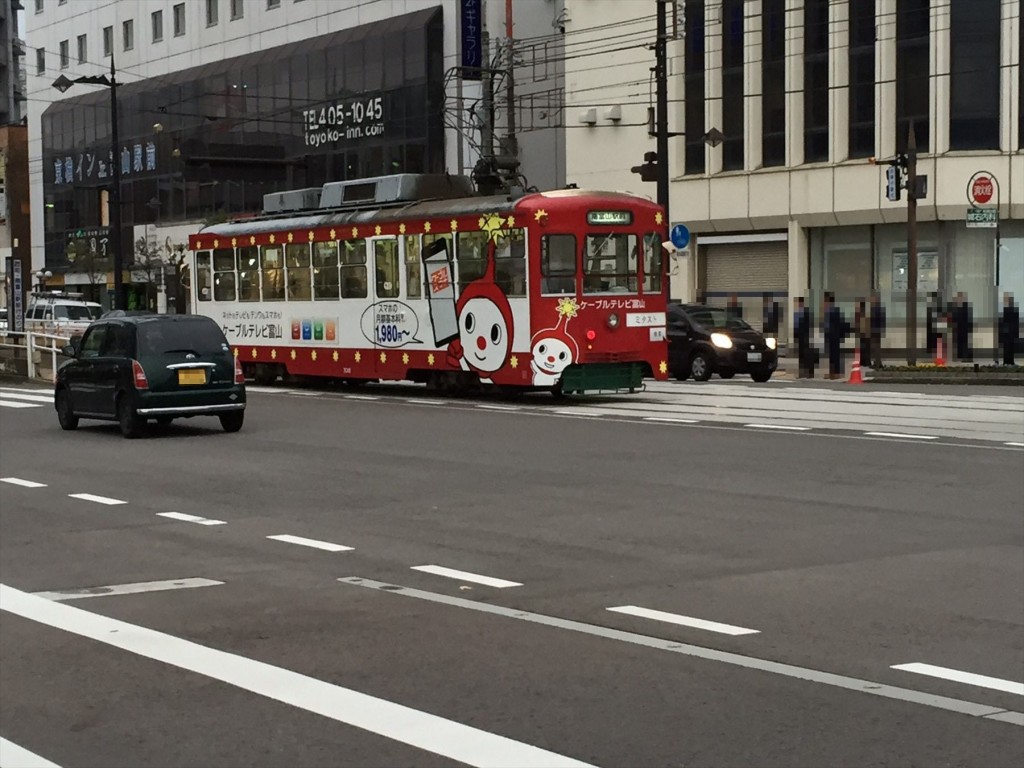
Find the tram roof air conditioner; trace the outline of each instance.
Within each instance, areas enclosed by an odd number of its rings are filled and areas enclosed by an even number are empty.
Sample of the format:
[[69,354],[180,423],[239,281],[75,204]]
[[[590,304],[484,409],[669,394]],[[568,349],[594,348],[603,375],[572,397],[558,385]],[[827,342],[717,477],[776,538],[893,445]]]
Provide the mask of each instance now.
[[322,191],[322,187],[306,188],[307,189],[292,190],[265,194],[263,198],[263,212],[270,214],[317,209],[319,205]]
[[475,192],[471,179],[464,176],[441,174],[396,174],[369,178],[328,183],[324,185],[319,203],[319,208],[335,208],[360,204],[383,204],[434,199],[449,199],[473,196]]

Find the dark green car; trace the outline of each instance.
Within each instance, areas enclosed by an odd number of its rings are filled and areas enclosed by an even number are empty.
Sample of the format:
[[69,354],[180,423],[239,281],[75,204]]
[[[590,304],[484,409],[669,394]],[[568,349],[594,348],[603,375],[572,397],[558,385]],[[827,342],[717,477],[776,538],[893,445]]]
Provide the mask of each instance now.
[[167,425],[174,419],[216,414],[226,432],[237,432],[243,425],[246,396],[243,372],[222,331],[211,318],[192,315],[140,315],[102,319],[91,324],[79,341],[64,348],[61,353],[72,358],[58,368],[55,383],[55,407],[61,428],[74,431],[82,417],[117,421],[125,438],[139,437],[145,430],[148,419]]

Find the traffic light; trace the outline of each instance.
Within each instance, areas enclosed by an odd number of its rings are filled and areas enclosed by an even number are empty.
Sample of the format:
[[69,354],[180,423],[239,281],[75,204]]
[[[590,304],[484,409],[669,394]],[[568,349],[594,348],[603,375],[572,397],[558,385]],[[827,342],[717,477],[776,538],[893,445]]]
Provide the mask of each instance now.
[[658,158],[657,153],[653,151],[649,151],[644,154],[644,165],[632,166],[631,172],[640,175],[642,181],[647,182],[656,182],[658,179]]

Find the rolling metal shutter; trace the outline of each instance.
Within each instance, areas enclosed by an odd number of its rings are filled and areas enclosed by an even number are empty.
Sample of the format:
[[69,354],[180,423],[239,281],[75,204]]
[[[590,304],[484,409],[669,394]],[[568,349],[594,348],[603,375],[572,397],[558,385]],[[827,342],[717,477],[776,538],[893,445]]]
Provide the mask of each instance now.
[[767,291],[785,294],[788,290],[788,244],[784,242],[755,242],[705,246],[704,252],[706,283],[705,288],[710,303],[724,306],[727,294],[737,293],[744,310],[744,318],[754,327],[760,331],[762,318],[762,293]]

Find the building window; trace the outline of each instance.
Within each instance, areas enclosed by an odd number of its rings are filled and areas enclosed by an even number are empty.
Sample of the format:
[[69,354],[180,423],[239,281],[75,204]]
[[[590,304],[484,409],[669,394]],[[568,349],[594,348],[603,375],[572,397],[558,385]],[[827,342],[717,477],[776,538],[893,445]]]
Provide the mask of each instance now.
[[69,40],[64,40],[59,42],[59,47],[60,69],[66,69],[69,65]]
[[123,50],[128,51],[134,49],[134,27],[133,20],[130,19],[123,22]]
[[208,27],[217,25],[219,20],[219,0],[206,0],[206,24]]
[[45,49],[41,48],[36,50],[36,65],[37,75],[43,75],[45,72]]
[[762,40],[763,62],[762,72],[763,118],[762,161],[764,167],[781,166],[785,164],[786,141],[785,92],[785,0],[763,0]]
[[108,26],[103,28],[103,53],[104,57],[108,57],[111,55],[113,46],[113,26]]
[[828,160],[829,150],[829,18],[829,0],[805,0],[804,17],[804,162],[819,162]]
[[896,148],[900,153],[907,148],[909,125],[913,122],[917,149],[926,153],[929,149],[929,118],[930,110],[929,65],[930,0],[904,0],[897,4],[896,34],[897,46],[896,79]]
[[231,20],[237,20],[243,18],[244,14],[244,4],[243,0],[230,0],[230,8]]
[[999,122],[1000,56],[999,45],[1001,20],[999,0],[952,0],[950,11],[951,41],[950,126],[950,148],[954,150],[1000,149]]
[[705,54],[706,36],[703,0],[689,0],[685,4],[685,28],[687,32],[685,40],[685,80],[684,85],[686,146],[685,151],[685,174],[704,174],[706,167],[705,145],[701,138],[705,130]]
[[87,62],[87,36],[83,34],[77,36],[77,59],[80,64]]
[[873,3],[852,3],[850,8],[849,89],[849,158],[869,157],[874,155],[875,91],[875,44],[876,40],[875,9]]
[[175,37],[181,36],[185,35],[185,3],[179,3],[173,6],[173,32]]
[[744,0],[723,0],[722,7],[722,96],[723,170],[742,170],[744,163]]
[[152,39],[153,43],[162,41],[163,37],[163,23],[162,10],[152,12],[151,16],[152,26]]
[[280,0],[267,0],[267,10],[272,9],[280,7]]
[[35,13],[38,14],[43,12],[44,4],[44,0],[35,0]]

